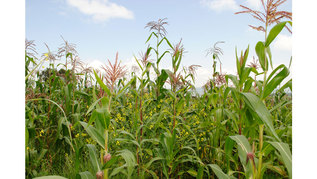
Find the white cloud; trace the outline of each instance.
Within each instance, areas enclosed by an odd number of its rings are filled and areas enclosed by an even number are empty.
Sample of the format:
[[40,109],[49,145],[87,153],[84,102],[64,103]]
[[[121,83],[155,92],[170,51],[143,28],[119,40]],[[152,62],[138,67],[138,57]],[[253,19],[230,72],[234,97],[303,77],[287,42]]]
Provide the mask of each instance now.
[[277,49],[277,50],[290,51],[292,50],[292,40],[291,36],[286,35],[282,34],[280,34],[275,41],[275,44],[274,42],[273,47]]
[[198,87],[202,87],[204,85],[211,79],[212,75],[211,71],[203,67],[199,67],[196,71],[195,82],[195,86]]
[[109,20],[107,19],[116,18],[133,19],[134,17],[133,12],[127,9],[123,6],[113,3],[108,0],[66,0],[66,1],[68,5],[76,8],[82,13],[91,16],[94,21],[101,22]]
[[212,10],[218,11],[219,12],[225,10],[231,10],[235,11],[239,9],[239,7],[235,0],[201,0],[200,3],[205,6],[206,6]]
[[246,0],[248,5],[248,7],[253,8],[255,8],[257,10],[259,10],[261,7],[261,1],[259,0]]
[[[237,0],[200,0],[200,3],[205,6],[206,6],[212,10],[219,12],[222,11],[227,10],[236,11],[240,11],[238,10],[242,8],[240,8],[238,2],[237,4]],[[250,7],[251,9],[260,10],[261,6],[261,1],[259,0],[246,0],[246,4],[243,5],[247,5],[245,6]]]
[[85,60],[85,64],[87,64],[87,66],[91,67],[95,70],[103,71],[102,70],[102,66],[103,66],[105,62],[100,61],[102,60],[95,59],[91,59],[86,61]]

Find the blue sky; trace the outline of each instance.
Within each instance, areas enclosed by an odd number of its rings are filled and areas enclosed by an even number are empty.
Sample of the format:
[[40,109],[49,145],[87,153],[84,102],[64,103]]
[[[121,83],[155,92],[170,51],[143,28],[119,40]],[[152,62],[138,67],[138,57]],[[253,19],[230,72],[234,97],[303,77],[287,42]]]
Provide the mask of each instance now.
[[[255,9],[260,8],[260,0],[163,0],[157,1],[151,0],[135,0],[137,1],[118,0],[26,0],[26,38],[29,40],[35,40],[37,50],[41,53],[47,52],[44,42],[47,43],[51,50],[56,51],[63,41],[60,36],[61,35],[68,41],[77,45],[77,50],[82,61],[95,65],[105,63],[107,59],[113,62],[117,51],[119,52],[119,59],[128,66],[134,63],[132,59],[135,54],[137,57],[140,51],[145,51],[147,46],[145,42],[150,33],[148,29],[144,29],[147,22],[166,17],[169,24],[165,27],[168,32],[167,37],[172,44],[177,44],[181,38],[187,52],[184,57],[182,63],[185,67],[193,64],[197,64],[202,66],[198,71],[198,80],[195,86],[202,86],[211,76],[211,61],[210,57],[206,57],[206,49],[211,48],[216,41],[226,41],[218,46],[223,49],[224,54],[221,58],[223,71],[229,73],[235,73],[235,49],[237,46],[238,52],[245,50],[250,44],[250,50],[249,63],[255,55],[254,47],[257,42],[264,39],[264,33],[249,29],[248,25],[260,25],[258,21],[254,20],[250,15],[246,14],[235,15],[234,13],[240,10],[238,5],[242,4]],[[291,34],[285,30],[281,34],[272,45],[273,61],[274,64],[289,64],[289,60],[292,54]],[[291,11],[292,2],[289,0],[280,7],[281,10]],[[170,59],[162,59],[162,68],[169,68],[171,65]]]

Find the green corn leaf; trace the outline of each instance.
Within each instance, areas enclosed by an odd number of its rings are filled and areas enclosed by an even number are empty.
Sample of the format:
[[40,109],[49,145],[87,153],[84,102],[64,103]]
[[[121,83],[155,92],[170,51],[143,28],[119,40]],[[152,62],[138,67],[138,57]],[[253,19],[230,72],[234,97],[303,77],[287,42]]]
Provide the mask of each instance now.
[[101,87],[108,95],[109,96],[111,96],[111,93],[109,89],[108,88],[99,77],[95,71],[94,69],[94,74],[97,81]]
[[109,168],[115,163],[116,163],[119,157],[120,156],[112,156],[110,160],[103,165],[102,170]]
[[282,86],[279,90],[279,91],[283,91],[287,88],[290,88],[291,92],[292,90],[292,79],[289,80],[289,81]]
[[43,58],[33,69],[32,71],[28,73],[29,74],[25,77],[25,81],[28,80],[28,79],[36,70],[42,63],[43,65],[43,63],[46,58]]
[[29,128],[25,127],[25,148],[28,146],[29,142],[29,134],[28,129]]
[[267,35],[267,39],[265,43],[265,47],[268,47],[271,43],[277,36],[282,30],[286,24],[288,22],[282,22],[278,24],[273,27],[270,31],[268,37]]
[[166,53],[171,53],[169,51],[165,51],[158,59],[157,61],[157,65],[159,63]]
[[160,141],[159,140],[155,138],[150,138],[152,139],[142,139],[141,143],[139,144],[142,146],[146,143],[158,144]]
[[67,179],[67,178],[60,176],[55,175],[52,175],[48,176],[44,176],[33,178],[34,179]]
[[284,171],[281,167],[277,166],[274,166],[270,164],[267,164],[267,168],[283,176],[283,177],[287,177],[287,175],[286,171]]
[[66,54],[66,58],[70,57],[72,59],[73,58],[73,54],[70,52],[69,52]]
[[84,128],[93,140],[95,140],[104,150],[105,144],[105,139],[103,135],[99,132],[98,133],[97,129],[92,126],[88,126],[88,124],[84,122],[80,122],[80,123]]
[[274,106],[271,110],[270,108],[270,113],[277,109],[281,108],[281,107],[292,103],[291,99],[290,101],[282,101]]
[[92,90],[93,95],[92,93],[93,99],[95,102],[97,100],[96,91],[96,86],[94,84],[93,88],[93,92]]
[[259,41],[256,45],[255,49],[262,69],[264,70],[262,71],[267,71],[268,67],[268,64],[265,51],[265,46],[263,42],[261,41]]
[[[152,65],[150,64],[152,63],[147,63],[146,68],[143,72],[141,76],[143,76],[148,72],[149,72],[150,69]],[[145,80],[145,79],[144,78],[144,80]]]
[[92,125],[92,124],[96,119],[98,116],[98,114],[96,110],[94,111],[93,111],[90,117],[88,122],[88,126]]
[[159,43],[158,45],[160,45],[163,41],[164,39],[166,41],[170,48],[174,50],[173,46],[171,44],[165,36]]
[[[110,113],[108,108],[106,107],[101,107],[103,108],[96,109],[96,111],[98,114],[99,118],[98,118],[102,125],[102,128],[108,129],[110,124]],[[100,132],[102,132],[101,130]],[[90,121],[89,122],[90,124]]]
[[200,166],[197,173],[196,179],[202,179],[203,177],[204,170],[204,166]]
[[[114,176],[121,172],[123,173],[124,172],[124,168],[126,167],[124,164],[123,166],[117,167],[113,169],[109,177],[112,178],[112,176]],[[125,173],[124,173],[125,175],[127,174]]]
[[227,161],[227,167],[230,167],[230,160],[232,157],[232,152],[234,144],[234,141],[232,140],[228,137],[227,136],[225,143],[225,151],[226,157],[225,157]]
[[98,171],[101,171],[101,167],[100,163],[98,159],[98,157],[95,146],[91,144],[87,144],[87,148],[88,146],[90,160],[94,169],[94,170],[97,174]]
[[135,137],[130,133],[126,131],[122,130],[118,130],[119,133],[128,135],[129,136],[133,139],[135,139]]
[[151,174],[154,179],[159,179],[159,178],[154,171],[146,169],[147,168],[143,168],[144,170],[150,174]]
[[154,63],[149,62],[152,66],[152,67],[154,70],[156,74],[160,74],[159,70],[157,68]]
[[76,175],[76,179],[95,179],[95,177],[88,171],[84,171],[86,172],[81,172]]
[[188,170],[187,173],[194,177],[197,177],[197,172],[192,168]]
[[270,61],[270,65],[273,70],[272,56],[271,50],[269,45],[267,48],[266,46],[266,52],[268,56]]
[[246,104],[251,110],[255,112],[265,125],[271,132],[275,138],[279,141],[281,141],[275,131],[270,114],[266,107],[260,99],[255,95],[251,93],[241,93],[243,96]]
[[240,75],[240,80],[239,81],[241,87],[245,82],[249,76],[250,73],[252,69],[253,68],[245,67],[242,72],[241,77]]
[[291,179],[292,177],[292,155],[288,144],[280,142],[267,142],[269,143],[273,146],[278,150],[282,157],[283,162],[287,169],[288,173]]
[[[242,163],[246,177],[246,178],[250,178],[251,177],[253,172],[252,171],[251,161],[247,163],[247,153],[249,153],[253,152],[250,144],[246,137],[242,135],[237,135],[235,136],[230,136],[230,139],[234,140],[238,145],[238,153],[240,160],[241,164]],[[258,160],[255,156],[254,159],[255,165],[257,165]]]
[[241,67],[238,55],[237,54],[237,48],[235,48],[236,64],[237,70],[239,77],[241,73]]
[[146,43],[151,39],[152,35],[156,36],[157,39],[159,37],[153,32],[151,32],[150,36],[148,38],[145,43]]
[[161,73],[157,80],[157,84],[159,88],[162,88],[164,85],[168,77],[169,76],[167,71],[164,69],[163,70],[162,68]]
[[245,136],[241,135],[238,135],[234,136],[230,136],[231,139],[235,141],[238,145],[238,151],[240,160],[243,165],[246,165],[247,153],[253,152],[252,151],[252,149],[250,144],[249,143],[249,142]]
[[134,58],[141,70],[142,72],[143,70],[143,68],[138,59],[134,56]]
[[182,56],[179,56],[179,58],[177,58],[176,63],[177,61],[175,71],[178,71],[179,67],[181,62]]
[[229,78],[233,83],[235,87],[239,87],[239,83],[237,77],[234,75],[228,74],[230,75],[225,75],[226,81],[227,83]]
[[137,165],[136,160],[134,155],[130,150],[124,149],[125,150],[118,151],[118,155],[119,155],[125,160],[128,172],[128,176],[131,177],[135,166]]
[[248,57],[249,51],[249,44],[243,55],[243,62],[241,67],[244,69],[245,67],[246,62]]
[[86,113],[86,116],[91,112],[98,103],[102,98],[101,98],[97,100],[92,104],[91,104]]
[[155,157],[153,158],[149,161],[149,162],[145,164],[145,168],[149,168],[153,162],[161,160],[164,160],[164,158],[160,157]]
[[[264,99],[271,94],[282,81],[289,75],[289,71],[286,66],[282,64],[283,65],[279,65],[276,69],[275,68],[269,76],[268,79],[268,83],[265,85],[263,93],[261,96],[261,99]],[[283,69],[280,72],[273,77],[273,76],[279,69]]]
[[66,103],[66,110],[65,110],[67,114],[71,109],[71,102],[70,91],[72,90],[68,89],[71,87],[71,84],[67,85],[69,86],[64,86],[64,91]]
[[133,77],[121,90],[117,93],[117,97],[121,95],[123,91],[125,91],[135,80],[136,82],[136,77]]
[[219,166],[215,164],[210,164],[206,165],[209,166],[219,179],[235,179],[235,177],[227,175],[228,174],[225,174]]
[[276,72],[280,70],[281,71],[282,71],[286,68],[287,69],[285,65],[283,64],[280,65],[273,70],[270,74],[267,79],[267,81],[270,81],[272,79]]
[[245,81],[243,92],[248,92],[250,89],[254,80],[250,77]]

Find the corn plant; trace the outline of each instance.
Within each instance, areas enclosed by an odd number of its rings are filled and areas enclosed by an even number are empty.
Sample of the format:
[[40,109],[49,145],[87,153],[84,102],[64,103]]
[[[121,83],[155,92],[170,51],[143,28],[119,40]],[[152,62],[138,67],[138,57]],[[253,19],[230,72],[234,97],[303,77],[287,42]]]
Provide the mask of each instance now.
[[[273,68],[273,61],[270,46],[282,30],[293,24],[289,21],[283,22],[278,21],[283,17],[290,17],[288,13],[280,12],[274,16],[269,16],[282,1],[266,1],[266,14],[243,7],[255,17],[261,16],[265,24],[265,40],[257,43],[255,47],[250,46],[238,53],[237,48],[235,61],[237,74],[222,74],[220,56],[224,53],[216,44],[208,52],[212,57],[212,75],[203,94],[197,94],[195,86],[196,69],[201,66],[195,64],[188,67],[182,67],[182,61],[185,51],[181,40],[173,46],[168,39],[165,27],[166,19],[149,22],[146,26],[151,32],[146,41],[149,45],[139,58],[135,57],[137,65],[131,73],[120,63],[118,52],[113,62],[109,61],[98,71],[81,62],[74,45],[63,39],[63,43],[56,53],[47,46],[47,51],[41,57],[37,57],[34,41],[26,41],[25,70],[26,97],[25,114],[25,142],[26,178],[90,178],[247,178],[292,178],[292,98],[286,90],[292,90],[292,80],[286,81],[289,76],[289,67],[283,64]],[[252,49],[256,51],[259,66],[255,60],[248,65],[249,54]],[[171,69],[162,69],[160,63],[163,58],[170,61]],[[149,73],[154,70],[156,77],[152,80]],[[40,68],[45,63],[49,63],[46,69]],[[165,42],[169,49],[161,48]],[[151,61],[150,56],[154,57],[155,62]],[[216,64],[219,60],[219,72]],[[269,74],[269,63],[272,69]],[[268,28],[276,23],[271,29]]]

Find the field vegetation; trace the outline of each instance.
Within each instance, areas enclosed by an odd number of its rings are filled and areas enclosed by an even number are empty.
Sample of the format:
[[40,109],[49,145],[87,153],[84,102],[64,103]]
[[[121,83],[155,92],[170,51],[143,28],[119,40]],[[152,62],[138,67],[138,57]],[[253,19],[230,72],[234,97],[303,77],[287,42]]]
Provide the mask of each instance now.
[[[237,74],[224,74],[221,70],[221,56],[223,52],[218,46],[219,42],[207,52],[213,64],[213,75],[205,86],[203,94],[198,94],[194,86],[198,64],[180,68],[185,49],[180,41],[174,45],[169,41],[166,28],[167,19],[161,19],[146,24],[150,34],[144,40],[148,47],[140,56],[134,58],[138,65],[131,71],[120,63],[120,54],[116,54],[114,59],[105,63],[101,70],[94,69],[80,61],[75,45],[63,39],[63,43],[56,53],[49,49],[42,55],[38,54],[34,41],[26,40],[25,71],[25,178],[99,178],[250,178],[254,179],[265,178],[292,178],[292,81],[289,77],[290,64],[274,66],[270,46],[283,29],[291,30],[292,22],[281,19],[291,20],[291,13],[277,10],[277,7],[285,1],[279,0],[262,0],[264,12],[257,11],[241,6],[246,10],[238,13],[246,13],[259,20],[263,25],[251,28],[264,32],[263,41],[259,41],[255,47],[248,47],[240,52],[236,48],[236,59],[231,59],[236,65]],[[161,68],[160,64],[161,60],[170,60],[171,70]],[[255,50],[257,57],[250,61],[249,50]],[[155,77],[150,75],[152,70],[156,73]],[[48,68],[42,68],[45,62]],[[163,49],[164,44],[169,49]]]

